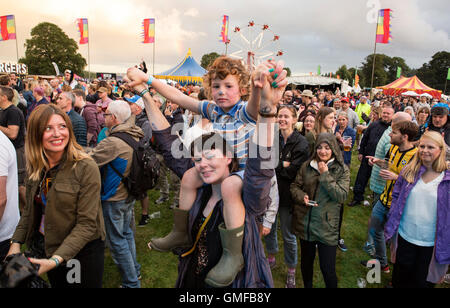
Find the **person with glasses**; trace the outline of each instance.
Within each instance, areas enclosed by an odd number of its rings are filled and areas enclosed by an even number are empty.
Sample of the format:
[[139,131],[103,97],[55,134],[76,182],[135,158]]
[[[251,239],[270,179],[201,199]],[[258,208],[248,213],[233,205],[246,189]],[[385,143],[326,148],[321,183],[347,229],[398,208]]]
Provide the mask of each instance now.
[[104,115],[105,119],[105,124],[108,128],[107,137],[94,148],[90,154],[97,164],[100,169],[102,176],[102,185],[101,196],[103,213],[108,242],[112,256],[120,271],[122,278],[122,287],[127,288],[140,288],[140,265],[137,261],[136,254],[135,238],[131,225],[135,200],[131,198],[127,189],[122,180],[122,177],[127,177],[130,173],[134,150],[123,140],[118,136],[126,134],[137,141],[144,137],[142,129],[136,126],[134,122],[130,121],[131,113],[130,107],[126,101],[117,100],[110,103]]

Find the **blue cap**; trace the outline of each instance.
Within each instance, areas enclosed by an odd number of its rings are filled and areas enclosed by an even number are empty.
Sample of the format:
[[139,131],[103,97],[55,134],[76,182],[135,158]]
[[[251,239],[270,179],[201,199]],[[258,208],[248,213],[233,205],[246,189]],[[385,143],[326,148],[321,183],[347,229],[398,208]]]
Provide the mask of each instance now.
[[124,98],[127,102],[134,103],[136,103],[141,97],[137,95],[134,96],[130,98]]
[[432,115],[447,115],[450,113],[450,109],[448,105],[444,103],[437,103],[432,107],[431,112]]

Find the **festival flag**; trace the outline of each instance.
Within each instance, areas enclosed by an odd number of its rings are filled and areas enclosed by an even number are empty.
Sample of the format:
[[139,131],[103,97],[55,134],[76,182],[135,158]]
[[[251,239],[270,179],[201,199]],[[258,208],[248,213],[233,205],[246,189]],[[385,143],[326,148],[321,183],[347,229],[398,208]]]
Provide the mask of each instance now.
[[383,9],[379,11],[377,30],[376,37],[376,43],[386,44],[390,43],[391,39],[392,39],[391,32],[391,22],[392,14],[390,9]]
[[79,18],[78,20],[77,18],[78,31],[80,34],[80,39],[79,43],[80,45],[84,44],[88,44],[89,40],[88,27],[88,19],[86,18]]
[[219,38],[220,38],[220,42],[227,43],[228,43],[228,38],[229,20],[229,16],[225,15],[223,17],[223,23],[221,31]]
[[358,76],[356,72],[354,83],[354,87],[357,88],[359,84],[360,79],[359,74]]
[[450,80],[450,67],[448,70],[447,80]]
[[16,39],[16,31],[14,15],[8,15],[4,16],[0,16],[0,41],[12,40]]
[[397,76],[395,77],[400,78],[402,73],[402,69],[403,68],[399,67],[397,69]]
[[143,43],[146,44],[151,43],[155,43],[155,19],[153,18],[151,19],[144,19],[143,24]]
[[319,64],[317,74],[319,77],[321,74],[321,67]]

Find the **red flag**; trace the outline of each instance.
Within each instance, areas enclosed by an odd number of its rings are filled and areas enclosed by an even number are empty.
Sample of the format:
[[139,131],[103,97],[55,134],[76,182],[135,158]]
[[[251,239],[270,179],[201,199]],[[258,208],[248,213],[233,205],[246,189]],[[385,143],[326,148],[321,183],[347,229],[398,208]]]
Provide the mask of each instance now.
[[150,43],[154,43],[155,41],[155,19],[144,19],[143,24],[143,43],[145,44]]

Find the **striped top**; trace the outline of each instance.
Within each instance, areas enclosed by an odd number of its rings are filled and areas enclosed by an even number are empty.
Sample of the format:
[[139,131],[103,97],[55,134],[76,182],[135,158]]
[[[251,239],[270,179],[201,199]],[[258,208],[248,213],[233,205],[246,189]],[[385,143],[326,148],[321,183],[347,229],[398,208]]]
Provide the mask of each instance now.
[[[398,146],[392,145],[389,150],[390,151],[386,154],[386,158],[388,158],[391,165],[389,171],[393,172],[399,175],[402,170],[410,161],[417,152],[417,148],[414,147],[405,151],[400,151]],[[392,200],[392,192],[394,188],[396,181],[394,180],[387,180],[384,190],[380,198],[380,200],[384,206],[390,208]]]
[[213,130],[218,133],[233,147],[235,156],[238,158],[239,164],[239,169],[241,170],[245,168],[245,164],[248,157],[249,147],[249,138],[253,135],[256,125],[256,121],[250,117],[250,116],[247,112],[247,102],[239,101],[230,111],[226,112],[213,102],[204,101],[199,104],[199,113],[203,116],[210,120],[213,126]]
[[[384,132],[377,145],[376,150],[374,157],[380,159],[384,159],[391,146],[390,142],[391,140],[390,136],[389,136],[392,131],[392,127],[390,125]],[[379,176],[379,173],[381,169],[378,165],[374,164],[372,170],[370,180],[370,189],[374,192],[380,195],[383,191],[386,184],[386,181]]]

